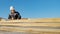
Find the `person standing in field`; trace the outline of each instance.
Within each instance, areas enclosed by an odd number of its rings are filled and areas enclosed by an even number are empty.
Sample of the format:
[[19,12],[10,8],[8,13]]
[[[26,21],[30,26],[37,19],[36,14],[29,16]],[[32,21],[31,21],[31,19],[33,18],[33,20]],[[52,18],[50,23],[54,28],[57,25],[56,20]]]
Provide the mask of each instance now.
[[21,16],[19,12],[15,11],[15,9],[12,5],[10,8],[11,13],[9,14],[8,19],[13,19],[11,20],[17,19],[21,19]]

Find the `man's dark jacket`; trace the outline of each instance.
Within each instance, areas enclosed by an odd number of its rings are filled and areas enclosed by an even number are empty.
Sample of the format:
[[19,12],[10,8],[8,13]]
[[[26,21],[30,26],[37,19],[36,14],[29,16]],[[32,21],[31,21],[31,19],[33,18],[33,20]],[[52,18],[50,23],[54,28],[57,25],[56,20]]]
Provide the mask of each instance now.
[[16,19],[21,19],[21,15],[17,12],[14,12],[14,14],[11,13],[11,15],[10,13],[8,19],[13,19],[11,18]]

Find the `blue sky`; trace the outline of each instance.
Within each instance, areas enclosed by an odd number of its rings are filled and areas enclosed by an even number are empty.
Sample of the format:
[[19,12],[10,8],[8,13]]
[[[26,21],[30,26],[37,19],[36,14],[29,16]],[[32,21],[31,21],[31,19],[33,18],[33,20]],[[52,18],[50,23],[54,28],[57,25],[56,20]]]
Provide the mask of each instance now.
[[10,6],[14,6],[16,10],[17,11],[21,14],[22,18],[60,18],[60,0],[0,0],[0,17],[7,18],[8,18],[8,14],[10,13],[10,8],[9,10]]

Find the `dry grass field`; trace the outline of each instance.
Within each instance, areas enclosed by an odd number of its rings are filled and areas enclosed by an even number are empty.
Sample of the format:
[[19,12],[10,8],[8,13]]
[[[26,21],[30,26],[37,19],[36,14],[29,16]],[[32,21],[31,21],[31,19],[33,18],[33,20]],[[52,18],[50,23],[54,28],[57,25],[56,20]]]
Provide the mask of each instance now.
[[40,18],[36,19],[26,19],[14,20],[3,20],[5,19],[0,20],[0,31],[13,32],[26,32],[28,34],[60,34],[60,18]]

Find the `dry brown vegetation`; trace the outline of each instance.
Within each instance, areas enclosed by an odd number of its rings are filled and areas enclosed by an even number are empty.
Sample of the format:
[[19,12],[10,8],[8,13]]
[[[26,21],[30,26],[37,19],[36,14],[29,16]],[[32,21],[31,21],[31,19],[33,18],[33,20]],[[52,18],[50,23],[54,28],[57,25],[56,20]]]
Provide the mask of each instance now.
[[[55,29],[53,27],[58,28],[56,27],[60,27],[60,18],[45,18],[41,19],[40,18],[36,19],[26,19],[14,20],[3,20],[5,19],[0,20],[0,27],[1,25],[0,30],[6,31],[10,32],[8,31],[15,32],[26,32],[30,34],[60,34],[60,29]],[[40,26],[44,27],[48,27],[48,28],[44,29],[45,28],[40,29],[42,28],[17,28],[21,26],[21,27],[25,27],[29,26],[27,27],[34,26],[32,27],[36,26],[36,27]],[[51,28],[53,28],[53,29],[48,29],[50,27]],[[8,27],[7,28],[7,26],[8,26]],[[10,26],[11,26],[11,27],[10,28]],[[15,27],[12,27],[13,26]],[[17,27],[16,28],[16,26],[17,26]]]

